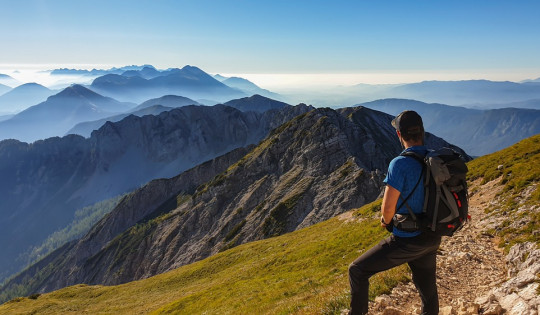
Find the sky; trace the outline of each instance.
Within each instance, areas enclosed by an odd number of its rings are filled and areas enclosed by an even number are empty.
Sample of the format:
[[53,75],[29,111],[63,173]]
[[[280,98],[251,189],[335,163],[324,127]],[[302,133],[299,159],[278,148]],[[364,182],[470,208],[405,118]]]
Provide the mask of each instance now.
[[388,1],[250,0],[195,0],[191,1],[175,0],[131,1],[121,0],[66,1],[62,0],[0,0],[0,70],[48,69],[62,67],[87,69],[129,65],[151,64],[161,69],[194,65],[211,74],[242,75],[265,87],[309,82],[313,84],[402,83],[433,79],[445,80],[484,79],[517,81],[540,77],[540,18],[540,1],[464,1],[404,0]]

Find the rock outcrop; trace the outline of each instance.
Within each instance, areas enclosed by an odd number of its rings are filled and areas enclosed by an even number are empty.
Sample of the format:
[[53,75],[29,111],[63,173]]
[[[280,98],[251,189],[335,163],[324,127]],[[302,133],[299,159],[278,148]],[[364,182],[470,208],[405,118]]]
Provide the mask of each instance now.
[[[487,295],[480,297],[476,300],[484,314],[500,314],[505,310],[505,314],[520,315],[537,315],[540,311],[540,297],[539,293],[540,279],[540,250],[535,243],[526,242],[528,243],[517,244],[512,247],[506,258],[508,269],[508,279],[498,286],[492,289]],[[498,309],[502,312],[497,313]]]

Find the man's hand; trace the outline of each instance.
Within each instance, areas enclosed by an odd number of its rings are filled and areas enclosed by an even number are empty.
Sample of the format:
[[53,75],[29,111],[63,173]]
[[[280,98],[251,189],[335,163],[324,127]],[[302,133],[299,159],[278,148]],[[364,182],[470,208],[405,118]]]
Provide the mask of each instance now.
[[391,220],[387,225],[384,221],[384,217],[382,215],[381,217],[381,227],[384,227],[388,232],[392,233],[393,231],[393,223]]

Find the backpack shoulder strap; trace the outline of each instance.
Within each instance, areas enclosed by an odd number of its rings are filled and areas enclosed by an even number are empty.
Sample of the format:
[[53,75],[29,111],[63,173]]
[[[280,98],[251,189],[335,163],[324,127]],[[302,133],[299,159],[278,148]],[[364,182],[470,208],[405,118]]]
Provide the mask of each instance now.
[[400,154],[400,156],[411,157],[418,161],[423,167],[425,164],[425,157],[413,151],[405,151]]
[[[413,151],[406,151],[401,153],[400,155],[403,156],[407,156],[413,158],[419,162],[422,166],[422,172],[423,170],[421,177],[425,174],[424,189],[426,197],[427,195],[428,196],[430,192],[429,183],[430,177],[432,176],[431,172],[430,167],[428,167],[427,157],[432,153],[433,153],[433,150],[428,150],[426,157],[423,156]],[[427,208],[428,200],[427,196],[424,200],[423,211],[425,213]]]
[[422,178],[423,178],[425,166],[424,157],[417,153],[412,151],[407,151],[400,154],[402,156],[408,156],[413,158],[419,162],[422,166],[422,170],[418,180],[415,185],[411,192],[410,192],[404,200],[400,194],[400,199],[403,199],[403,200],[401,204],[400,205],[396,207],[396,210],[401,208],[404,204],[405,205],[409,213],[413,218],[414,221],[416,221],[416,216],[410,207],[407,202],[417,188]]

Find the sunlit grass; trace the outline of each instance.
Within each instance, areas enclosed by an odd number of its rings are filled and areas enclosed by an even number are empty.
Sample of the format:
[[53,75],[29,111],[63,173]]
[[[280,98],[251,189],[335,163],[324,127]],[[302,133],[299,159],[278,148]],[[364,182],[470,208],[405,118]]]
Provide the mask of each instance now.
[[[34,299],[27,298],[17,299],[0,306],[0,312],[52,314],[57,313],[110,313],[131,314],[136,313],[207,314],[336,314],[349,304],[348,265],[366,249],[380,241],[388,233],[381,229],[374,213],[380,210],[380,200],[359,210],[348,221],[337,218],[288,234],[239,246],[206,259],[151,278],[111,287],[78,285],[42,295]],[[404,266],[373,277],[371,297],[391,290],[397,283],[408,280],[407,270]]]
[[[498,198],[501,203],[484,210],[488,212],[497,211],[503,213],[506,218],[498,228],[489,231],[501,238],[500,245],[507,250],[514,244],[529,241],[540,244],[540,214],[537,209],[540,202],[540,191],[537,186],[525,197],[523,193],[525,189],[530,189],[540,182],[540,135],[536,135],[507,148],[489,155],[478,158],[468,163],[469,169],[469,180],[481,179],[481,185],[494,180],[504,187]],[[513,223],[524,219],[524,224],[513,227]],[[536,206],[536,211],[529,211],[532,209]]]

